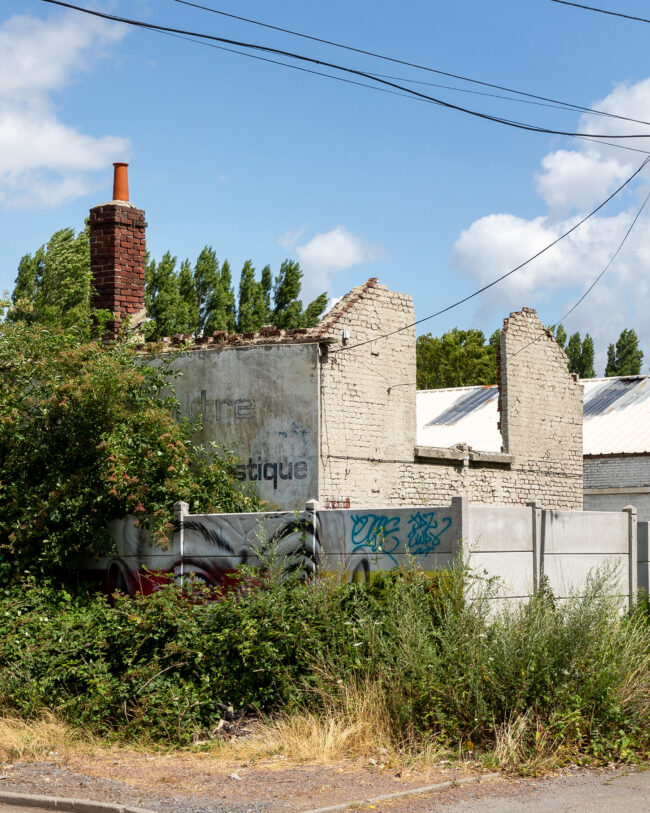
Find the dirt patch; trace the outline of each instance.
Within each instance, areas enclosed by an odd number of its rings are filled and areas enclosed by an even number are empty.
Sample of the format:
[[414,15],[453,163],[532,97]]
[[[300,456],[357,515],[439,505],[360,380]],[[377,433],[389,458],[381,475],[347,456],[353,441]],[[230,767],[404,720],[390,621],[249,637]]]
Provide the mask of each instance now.
[[[55,753],[48,762],[0,764],[0,790],[61,796],[72,796],[108,802],[129,803],[172,813],[205,813],[251,811],[302,811],[448,781],[479,773],[478,766],[470,763],[442,764],[426,772],[400,774],[377,765],[340,764],[330,765],[302,765],[276,758],[252,765],[232,763],[226,764],[210,755],[199,754],[177,755],[144,755],[110,751],[91,755],[73,754],[59,759]],[[392,803],[395,811],[416,808]]]

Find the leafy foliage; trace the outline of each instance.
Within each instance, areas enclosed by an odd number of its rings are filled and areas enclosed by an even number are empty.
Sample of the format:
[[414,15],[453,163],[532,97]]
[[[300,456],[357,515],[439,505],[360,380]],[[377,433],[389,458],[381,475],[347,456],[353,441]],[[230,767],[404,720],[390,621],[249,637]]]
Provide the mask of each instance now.
[[[286,329],[313,326],[318,322],[327,305],[327,296],[324,292],[304,308],[300,297],[303,274],[298,263],[285,259],[274,281],[270,266],[264,266],[259,282],[252,261],[246,261],[241,271],[237,299],[234,291],[231,268],[227,260],[220,264],[213,247],[204,246],[194,265],[187,258],[177,267],[177,258],[167,251],[159,261],[147,258],[145,272],[145,305],[152,322],[147,326],[148,335],[154,339],[181,333],[209,333],[226,329],[229,333],[258,331],[263,325],[272,323]],[[10,319],[54,326],[71,327],[89,323],[91,280],[88,228],[76,235],[72,228],[58,231],[32,255],[26,254],[20,262],[13,292]]]
[[461,567],[432,579],[413,567],[381,575],[371,584],[335,584],[331,578],[309,585],[293,579],[276,580],[267,575],[242,573],[242,588],[209,602],[190,602],[171,586],[146,599],[83,597],[27,583],[0,595],[0,706],[30,717],[48,708],[66,720],[105,735],[141,741],[143,736],[167,743],[188,743],[195,732],[214,730],[224,710],[343,709],[354,687],[373,686],[388,710],[391,734],[397,744],[437,742],[461,749],[491,748],[503,726],[516,719],[529,720],[522,747],[533,753],[540,738],[549,738],[568,761],[581,752],[603,760],[646,754],[650,743],[650,638],[644,614],[622,615],[605,579],[593,578],[584,594],[558,603],[546,587],[530,600],[496,613],[491,607],[490,588]]
[[416,342],[417,384],[418,389],[432,389],[437,388],[495,384],[497,371],[496,353],[500,331],[495,331],[486,345],[484,333],[478,329],[463,330],[455,328],[439,337],[433,337],[430,333],[419,336]]
[[582,378],[592,378],[595,376],[594,365],[594,345],[592,337],[587,333],[584,339],[581,339],[580,332],[575,332],[569,339],[564,349],[568,356],[570,372],[576,373]]
[[110,543],[106,529],[109,520],[129,514],[152,515],[158,540],[165,542],[174,501],[186,500],[194,511],[253,511],[257,501],[241,492],[231,474],[231,461],[221,460],[192,444],[193,425],[177,417],[177,403],[160,395],[170,375],[164,363],[154,366],[139,362],[133,350],[122,341],[107,346],[86,339],[84,328],[77,334],[41,325],[20,322],[0,324],[0,533],[1,573],[6,579],[27,568],[35,573],[56,573],[63,576],[90,555],[104,552]]
[[67,228],[54,233],[46,245],[40,247],[33,256],[28,254],[21,259],[11,300],[13,305],[8,318],[12,320],[68,327],[88,323],[90,292],[90,254],[88,232],[87,228],[76,235],[73,229]]
[[637,333],[632,329],[623,329],[615,345],[610,344],[608,348],[607,361],[605,376],[632,376],[640,374],[644,353],[640,348]]

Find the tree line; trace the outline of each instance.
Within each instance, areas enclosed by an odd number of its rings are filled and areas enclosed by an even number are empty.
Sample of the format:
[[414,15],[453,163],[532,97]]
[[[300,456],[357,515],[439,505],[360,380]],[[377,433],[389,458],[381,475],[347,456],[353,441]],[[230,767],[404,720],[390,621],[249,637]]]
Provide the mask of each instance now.
[[[326,308],[327,294],[323,292],[304,308],[300,297],[303,273],[297,262],[285,259],[275,277],[267,264],[258,275],[250,259],[243,264],[236,289],[229,261],[219,261],[213,247],[205,246],[193,264],[188,258],[179,263],[169,251],[158,261],[147,256],[145,275],[145,303],[151,322],[147,327],[149,338],[156,339],[178,333],[204,335],[220,330],[236,333],[255,332],[268,323],[283,329],[310,327],[318,322]],[[91,283],[88,227],[77,233],[71,228],[59,230],[33,254],[26,254],[20,262],[7,318],[11,321],[70,327],[89,323]],[[417,385],[419,389],[495,384],[497,372],[496,354],[500,333],[497,329],[488,339],[481,330],[454,328],[438,337],[429,333],[419,336],[416,343]],[[624,329],[616,341],[608,346],[605,376],[640,375],[644,355],[634,329]],[[589,333],[568,335],[563,325],[559,324],[552,330],[556,340],[568,356],[569,369],[583,378],[595,377],[594,342]]]
[[[475,329],[466,330],[454,328],[437,338],[430,333],[419,336],[416,341],[417,387],[423,389],[496,384],[497,376],[497,352],[501,330],[496,330],[487,340],[483,332]],[[615,343],[609,344],[605,377],[640,375],[644,354],[639,345],[638,337],[634,329],[624,329]],[[569,336],[561,322],[552,331],[556,340],[568,357],[569,370],[583,378],[592,378],[596,375],[594,365],[595,348],[593,340],[589,333],[582,337],[578,331]]]
[[[303,272],[297,262],[285,259],[274,277],[269,264],[263,268],[258,280],[255,268],[250,260],[245,262],[241,270],[236,295],[230,263],[226,260],[219,261],[213,248],[205,245],[193,265],[188,258],[178,265],[177,258],[167,251],[159,262],[147,256],[145,272],[145,303],[151,322],[147,327],[148,337],[155,339],[179,333],[208,334],[218,330],[239,333],[258,331],[263,325],[272,324],[284,329],[311,327],[318,322],[326,307],[328,294],[323,293],[303,308],[301,297]],[[87,323],[90,312],[91,283],[89,235],[87,227],[78,233],[72,228],[61,229],[32,254],[27,254],[20,260],[8,317],[10,321],[69,327]]]

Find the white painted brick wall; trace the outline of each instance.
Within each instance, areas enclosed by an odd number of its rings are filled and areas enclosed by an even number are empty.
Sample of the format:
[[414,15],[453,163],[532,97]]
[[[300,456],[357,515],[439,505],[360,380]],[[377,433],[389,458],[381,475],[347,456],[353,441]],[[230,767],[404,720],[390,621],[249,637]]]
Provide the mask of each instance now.
[[[357,344],[415,321],[411,297],[393,292],[373,281],[352,291],[340,304],[326,333],[337,340],[321,366],[319,498],[322,504],[348,497],[352,507],[392,506],[445,503],[463,493],[475,504],[524,504],[538,498],[546,508],[582,509],[582,388],[568,371],[566,356],[530,308],[513,314],[505,322],[500,347],[501,417],[505,451],[514,456],[512,467],[415,461],[414,454],[416,439],[415,410],[415,337],[413,327],[387,338],[355,348]],[[350,332],[347,351],[342,339],[344,329]]]

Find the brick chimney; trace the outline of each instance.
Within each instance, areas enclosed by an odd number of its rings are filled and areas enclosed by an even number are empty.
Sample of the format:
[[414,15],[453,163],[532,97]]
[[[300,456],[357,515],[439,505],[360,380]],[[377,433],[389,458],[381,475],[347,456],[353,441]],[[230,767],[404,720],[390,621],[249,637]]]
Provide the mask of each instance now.
[[91,296],[91,308],[108,310],[115,314],[116,320],[107,324],[108,335],[116,335],[123,320],[130,316],[132,325],[141,322],[146,315],[144,299],[145,273],[145,213],[129,202],[127,163],[114,163],[113,201],[90,209],[89,225],[90,239],[90,256],[93,290]]

